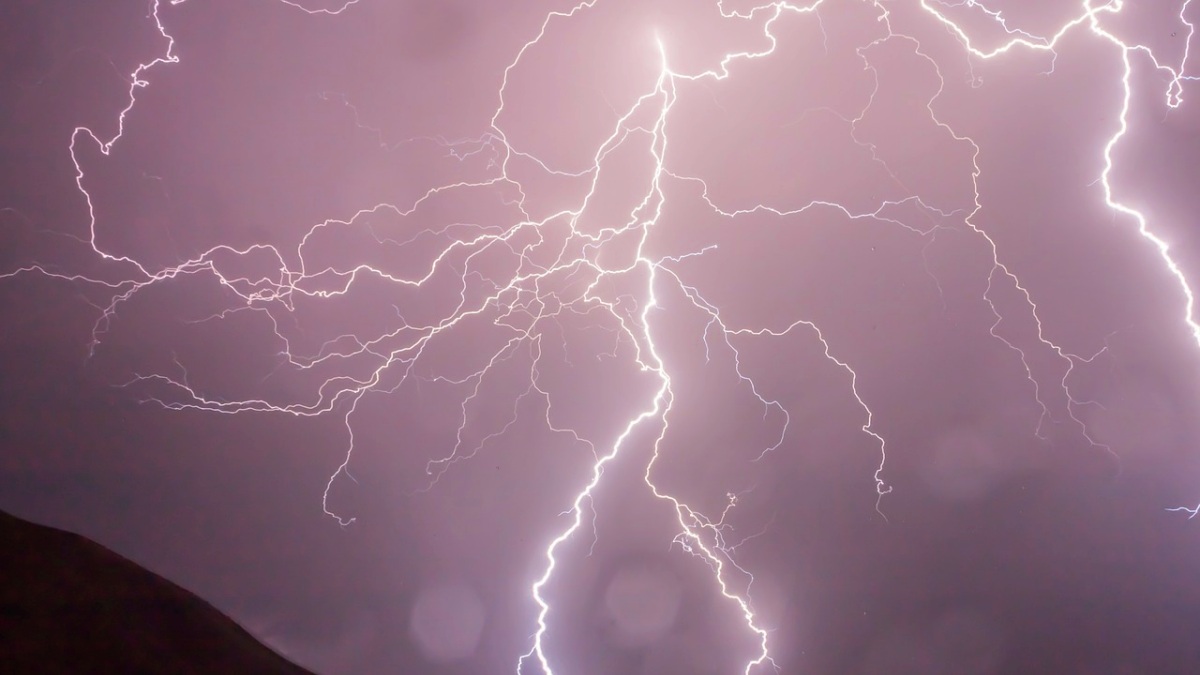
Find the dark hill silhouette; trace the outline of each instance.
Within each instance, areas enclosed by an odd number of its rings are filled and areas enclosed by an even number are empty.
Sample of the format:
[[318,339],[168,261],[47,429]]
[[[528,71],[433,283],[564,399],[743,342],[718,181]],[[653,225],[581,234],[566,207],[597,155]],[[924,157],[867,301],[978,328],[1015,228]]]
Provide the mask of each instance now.
[[16,675],[69,673],[73,675],[170,673],[176,675],[223,674],[312,675],[261,644],[239,625],[198,596],[79,535],[25,521],[0,511],[0,671]]

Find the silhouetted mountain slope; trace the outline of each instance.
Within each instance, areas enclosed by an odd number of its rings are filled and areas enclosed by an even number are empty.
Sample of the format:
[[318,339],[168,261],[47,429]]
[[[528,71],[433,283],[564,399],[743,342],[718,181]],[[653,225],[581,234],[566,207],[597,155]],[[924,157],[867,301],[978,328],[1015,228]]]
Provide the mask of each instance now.
[[0,672],[16,675],[44,673],[97,674],[169,673],[179,675],[202,674],[233,674],[303,675],[309,672],[294,665],[254,639],[249,633],[201,598],[80,535],[30,523],[0,511]]

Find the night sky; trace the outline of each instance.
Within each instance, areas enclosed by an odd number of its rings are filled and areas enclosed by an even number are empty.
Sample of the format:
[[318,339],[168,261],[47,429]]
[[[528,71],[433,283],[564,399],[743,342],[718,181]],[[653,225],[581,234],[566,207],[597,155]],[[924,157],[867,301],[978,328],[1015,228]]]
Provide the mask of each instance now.
[[[1200,122],[1187,52],[1200,11],[1185,0],[1057,1],[830,0],[784,5],[688,0],[640,1],[201,0],[170,3],[11,0],[0,7],[0,509],[88,536],[206,598],[282,654],[320,673],[513,673],[634,674],[770,673],[761,644],[782,673],[984,675],[999,673],[1159,674],[1200,672],[1200,521],[1177,509],[1200,503],[1200,351],[1182,279],[1200,280]],[[1169,246],[1175,274],[1143,226]]]

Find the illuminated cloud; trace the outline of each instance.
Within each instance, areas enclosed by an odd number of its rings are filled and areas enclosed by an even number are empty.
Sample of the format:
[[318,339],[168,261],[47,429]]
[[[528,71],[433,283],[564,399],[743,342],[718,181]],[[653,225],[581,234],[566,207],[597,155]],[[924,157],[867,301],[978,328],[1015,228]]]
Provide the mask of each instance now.
[[[799,648],[774,644],[795,603],[759,598],[753,554],[788,527],[771,503],[791,489],[780,477],[802,460],[819,472],[846,451],[862,469],[858,495],[882,525],[902,481],[951,506],[983,502],[1042,459],[1004,449],[1017,434],[1086,446],[1117,472],[1130,447],[1178,418],[1160,401],[1147,428],[1101,405],[1118,388],[1101,380],[1125,325],[1155,319],[1159,330],[1200,335],[1189,278],[1146,208],[1123,197],[1121,160],[1139,97],[1153,88],[1161,115],[1185,106],[1192,27],[1187,0],[1163,10],[1090,0],[1040,12],[968,2],[645,3],[592,1],[506,10],[454,2],[433,8],[289,2],[221,36],[262,41],[244,53],[189,38],[220,17],[189,2],[153,2],[149,17],[159,55],[134,67],[116,118],[75,127],[66,141],[84,221],[50,229],[66,237],[3,270],[8,284],[36,276],[66,281],[96,309],[87,355],[118,364],[122,395],[184,414],[337,419],[344,444],[320,497],[325,512],[345,528],[363,527],[374,491],[400,493],[429,560],[456,560],[520,546],[524,627],[515,630],[471,583],[425,587],[409,601],[408,635],[430,663],[485,662],[512,645],[498,631],[527,635],[521,649],[505,655],[518,673],[573,673],[583,650],[566,637],[579,583],[595,584],[615,650],[646,650],[646,662],[692,647],[688,630],[723,634],[718,666],[756,674],[789,667]],[[991,616],[964,609],[880,636],[866,657],[868,672],[950,650],[972,665],[911,672],[995,672],[1008,637]],[[1136,244],[1152,261],[1155,313],[1134,295],[1071,305],[1071,280],[1057,281],[1058,255],[1079,253],[1086,268]],[[917,435],[903,421],[925,392],[913,353],[937,363],[954,404],[984,388],[1017,396]],[[588,561],[605,547],[669,546],[673,559],[597,572]],[[1119,244],[1021,229],[1054,217],[1125,227]],[[979,378],[952,366],[953,336],[987,337]],[[706,627],[693,629],[686,612],[702,598],[719,600]],[[384,54],[393,35],[377,26],[401,26],[395,69]],[[895,452],[920,458],[892,478]],[[1018,99],[1026,90],[1047,109],[1033,113]],[[1141,33],[1157,22],[1170,27],[1170,39]],[[941,316],[966,327],[928,329]],[[159,128],[148,109],[174,115]]]

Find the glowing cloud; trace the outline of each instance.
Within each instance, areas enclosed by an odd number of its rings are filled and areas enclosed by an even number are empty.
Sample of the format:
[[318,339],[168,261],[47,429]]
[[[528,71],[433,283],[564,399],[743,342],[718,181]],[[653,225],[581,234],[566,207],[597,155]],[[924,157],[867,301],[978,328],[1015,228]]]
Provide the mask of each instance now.
[[[1113,186],[1114,152],[1126,135],[1138,59],[1166,78],[1165,106],[1182,106],[1189,50],[1172,63],[1147,46],[1122,40],[1106,23],[1126,10],[1124,1],[1084,2],[1051,31],[1039,31],[975,1],[867,2],[875,23],[854,53],[879,87],[879,49],[899,47],[924,62],[940,84],[921,104],[931,123],[970,158],[969,193],[950,201],[917,190],[871,200],[869,208],[825,198],[796,203],[726,204],[704,176],[674,159],[682,95],[736,79],[780,50],[785,21],[818,22],[833,1],[716,4],[722,21],[756,33],[748,48],[714,54],[699,69],[677,64],[673,50],[696,51],[684,26],[658,25],[644,36],[657,55],[652,82],[620,109],[582,167],[521,147],[510,129],[514,82],[539,46],[570,22],[587,21],[603,0],[590,0],[545,15],[537,30],[495,75],[498,101],[487,128],[475,139],[436,141],[460,161],[486,159],[487,175],[436,185],[408,204],[378,204],[312,225],[290,250],[265,241],[241,246],[218,244],[174,265],[160,266],[106,246],[80,150],[84,145],[110,156],[125,133],[141,91],[181,60],[181,53],[156,0],[149,14],[165,45],[160,55],[130,72],[128,100],[110,137],[78,126],[67,145],[88,216],[86,244],[106,265],[104,274],[73,273],[31,262],[2,276],[37,273],[105,292],[91,337],[94,350],[128,301],[146,289],[193,274],[215,279],[234,301],[205,321],[250,312],[273,327],[283,369],[319,375],[317,387],[296,399],[218,398],[192,385],[182,362],[175,372],[143,373],[127,384],[161,407],[231,414],[270,412],[301,416],[336,415],[342,419],[350,442],[324,493],[324,511],[344,526],[356,520],[333,509],[329,493],[349,472],[355,449],[357,409],[364,396],[432,382],[458,391],[456,443],[428,459],[426,490],[437,490],[440,478],[527,417],[532,404],[544,412],[538,422],[572,447],[585,447],[594,457],[586,480],[565,508],[566,526],[545,534],[542,572],[528,589],[537,613],[527,653],[515,657],[517,673],[573,672],[548,654],[555,607],[549,584],[563,565],[563,545],[588,529],[595,497],[605,489],[606,470],[629,454],[636,454],[645,491],[674,513],[676,531],[664,538],[707,565],[713,587],[737,612],[756,648],[743,667],[745,674],[779,669],[772,657],[770,628],[756,614],[752,571],[737,561],[737,547],[748,538],[729,525],[741,495],[725,494],[717,511],[664,488],[657,472],[679,427],[676,405],[681,393],[666,344],[673,325],[666,300],[701,320],[705,359],[722,360],[736,376],[730,385],[753,397],[768,430],[746,462],[762,461],[785,443],[793,411],[763,388],[742,362],[748,346],[784,336],[811,341],[843,378],[845,389],[861,410],[861,431],[879,451],[872,500],[883,519],[889,492],[886,440],[872,424],[879,414],[858,386],[865,379],[812,319],[786,315],[769,325],[740,325],[689,276],[689,265],[718,249],[716,244],[668,250],[659,233],[668,206],[685,199],[722,224],[760,216],[782,219],[814,213],[899,227],[917,237],[931,238],[944,221],[955,221],[986,245],[989,257],[983,301],[995,317],[990,333],[1018,356],[1043,414],[1038,427],[1057,416],[1047,390],[1065,399],[1064,412],[1079,434],[1101,449],[1077,412],[1085,403],[1071,393],[1071,374],[1099,354],[1077,354],[1048,335],[1032,288],[1003,262],[1004,253],[980,222],[987,209],[979,193],[981,144],[952,126],[938,108],[946,86],[941,60],[902,26],[921,21],[950,35],[968,64],[1020,54],[1054,51],[1080,34],[1117,52],[1123,68],[1110,74],[1125,92],[1095,173],[1108,209],[1132,222],[1184,294],[1180,317],[1200,345],[1194,293],[1167,245],[1142,213],[1119,201]],[[546,371],[550,343],[572,320],[609,336],[608,346],[592,355],[619,361],[643,379],[634,412],[599,438],[565,421]],[[430,300],[418,310],[385,307],[386,325],[368,330],[335,328],[315,353],[294,347],[285,318],[304,307],[382,286]],[[374,222],[420,220],[434,203],[458,197],[491,201],[496,218],[424,225],[410,238],[395,239],[377,232]],[[405,263],[338,260],[325,242],[365,232]],[[875,91],[853,115],[836,112],[854,145],[904,190],[904,183],[861,132],[876,104]],[[475,429],[477,405],[520,362],[522,381],[500,421]],[[1036,337],[1025,345],[998,328],[1010,317],[995,295],[1015,288]],[[455,366],[443,355],[466,334],[481,352]],[[296,10],[334,20],[361,1],[321,10],[282,0]],[[1034,353],[1058,360],[1060,376],[1045,378],[1032,363]],[[481,609],[454,596],[474,613],[465,642],[475,645],[482,629]],[[424,636],[437,617],[427,601],[417,631]],[[1183,0],[1178,13],[1189,48],[1193,32]]]

